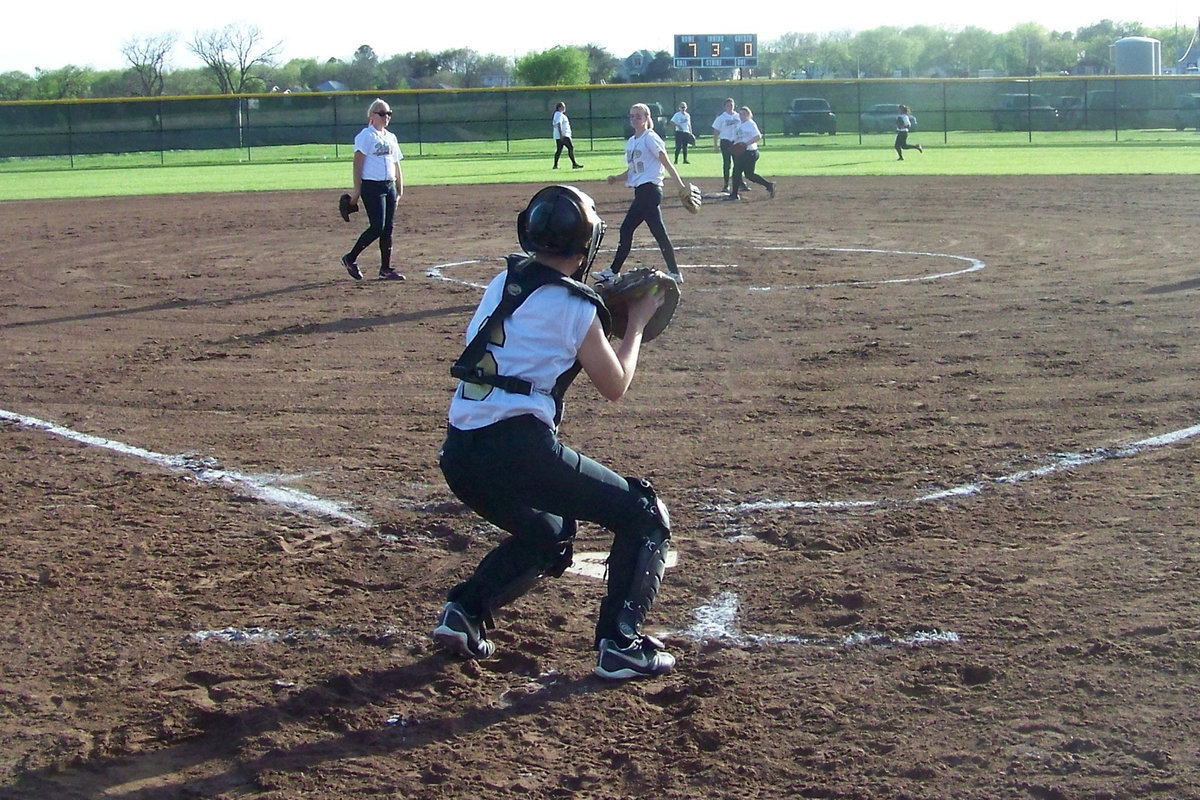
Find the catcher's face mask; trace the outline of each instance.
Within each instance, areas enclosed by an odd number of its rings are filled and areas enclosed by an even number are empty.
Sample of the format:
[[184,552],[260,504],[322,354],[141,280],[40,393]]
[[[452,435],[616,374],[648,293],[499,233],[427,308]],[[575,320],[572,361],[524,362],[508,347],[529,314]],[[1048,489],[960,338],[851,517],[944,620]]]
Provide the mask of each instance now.
[[518,217],[518,240],[526,253],[544,253],[562,256],[584,256],[580,268],[573,276],[576,280],[585,281],[600,245],[607,226],[596,211],[593,199],[575,187],[558,185],[542,188],[531,200],[528,206]]

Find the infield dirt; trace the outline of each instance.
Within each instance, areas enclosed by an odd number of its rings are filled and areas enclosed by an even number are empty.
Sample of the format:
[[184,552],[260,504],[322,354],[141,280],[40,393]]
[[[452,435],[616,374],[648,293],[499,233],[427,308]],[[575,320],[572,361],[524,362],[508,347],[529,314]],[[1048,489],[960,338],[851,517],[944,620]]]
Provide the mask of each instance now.
[[[352,282],[337,261],[361,228],[337,217],[337,191],[0,204],[0,410],[0,797],[10,800],[94,798],[637,798],[1200,798],[1200,725],[1194,705],[1200,664],[1200,533],[1197,177],[781,179],[778,199],[708,204],[694,217],[668,199],[667,222],[684,266],[683,302],[670,329],[645,349],[631,395],[609,404],[582,379],[569,394],[562,439],[625,474],[651,478],[671,509],[677,558],[648,621],[680,659],[670,676],[614,686],[593,677],[592,623],[603,585],[578,574],[544,583],[498,615],[496,658],[464,664],[435,651],[428,636],[445,593],[500,539],[448,493],[435,463],[453,382],[447,374],[483,285],[516,247],[514,219],[537,185],[411,188],[401,202],[396,261],[407,282],[374,282],[375,253],[361,258],[367,281]],[[625,188],[585,183],[611,227],[596,268],[607,265],[630,194]],[[643,227],[629,266],[662,264]],[[583,525],[576,552],[604,552],[606,532]]]

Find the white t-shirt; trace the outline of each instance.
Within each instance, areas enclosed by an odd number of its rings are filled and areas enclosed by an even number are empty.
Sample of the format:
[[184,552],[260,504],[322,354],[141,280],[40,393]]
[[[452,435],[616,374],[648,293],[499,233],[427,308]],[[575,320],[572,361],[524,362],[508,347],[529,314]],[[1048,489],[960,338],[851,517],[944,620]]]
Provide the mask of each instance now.
[[758,150],[758,141],[751,143],[750,140],[756,137],[761,137],[761,132],[755,121],[751,118],[742,123],[739,118],[739,123],[734,130],[734,137],[733,141],[736,143],[742,142],[747,144],[747,150]]
[[676,131],[681,132],[691,132],[691,115],[684,111],[677,111],[670,121],[675,127]]
[[907,132],[911,129],[912,124],[915,119],[912,115],[901,114],[897,116],[896,128],[896,132]]
[[379,130],[368,124],[355,138],[355,150],[364,154],[365,158],[362,171],[363,180],[384,181],[396,179],[396,163],[403,158],[397,138],[387,129]]
[[556,110],[552,119],[553,135],[556,140],[562,138],[571,138],[572,134],[569,119],[565,113],[560,110]]
[[735,112],[723,112],[717,116],[712,125],[712,130],[719,132],[719,138],[723,140],[734,141],[734,129],[740,122],[740,116]]
[[626,145],[627,179],[626,186],[633,187],[652,182],[661,185],[663,181],[663,167],[658,153],[666,152],[664,142],[653,130],[648,130],[643,133],[629,138]]
[[[534,384],[530,395],[515,394],[492,386],[460,382],[449,407],[449,423],[460,430],[474,430],[508,418],[531,414],[550,427],[554,426],[555,403],[550,394],[559,376],[574,364],[587,332],[596,316],[596,307],[586,299],[559,285],[545,285],[535,290],[502,325],[502,331],[493,332],[493,340],[486,349],[497,374],[521,378]],[[500,303],[507,275],[503,271],[491,281],[467,329],[466,342],[470,341],[483,323]]]

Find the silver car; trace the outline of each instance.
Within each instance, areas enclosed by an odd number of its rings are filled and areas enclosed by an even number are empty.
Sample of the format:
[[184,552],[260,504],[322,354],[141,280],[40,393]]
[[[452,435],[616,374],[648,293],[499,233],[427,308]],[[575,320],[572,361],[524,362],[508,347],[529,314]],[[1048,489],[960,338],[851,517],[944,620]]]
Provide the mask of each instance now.
[[[859,129],[861,133],[873,133],[894,132],[897,127],[896,123],[900,112],[900,104],[893,103],[873,104],[860,114]],[[912,119],[910,130],[915,130],[917,126],[915,116],[909,114]]]

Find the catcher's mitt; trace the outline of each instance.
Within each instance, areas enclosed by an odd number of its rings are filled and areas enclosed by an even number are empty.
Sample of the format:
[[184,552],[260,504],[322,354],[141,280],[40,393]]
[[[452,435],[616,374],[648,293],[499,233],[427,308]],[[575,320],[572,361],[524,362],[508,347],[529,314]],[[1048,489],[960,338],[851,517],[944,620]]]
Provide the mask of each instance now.
[[349,193],[343,193],[339,199],[339,212],[344,221],[348,222],[350,218],[350,214],[358,211],[359,207],[357,203],[352,203]]
[[680,199],[685,209],[694,214],[698,212],[702,204],[702,195],[700,190],[695,184],[689,184],[680,190]]
[[596,285],[596,290],[609,310],[612,318],[612,335],[624,339],[628,322],[628,306],[631,301],[649,292],[664,292],[664,301],[643,330],[643,343],[658,337],[669,325],[680,300],[680,289],[677,281],[662,271],[645,268],[640,268],[619,275],[616,280]]

